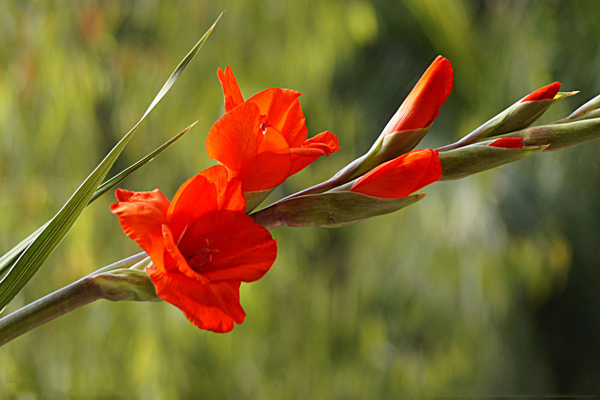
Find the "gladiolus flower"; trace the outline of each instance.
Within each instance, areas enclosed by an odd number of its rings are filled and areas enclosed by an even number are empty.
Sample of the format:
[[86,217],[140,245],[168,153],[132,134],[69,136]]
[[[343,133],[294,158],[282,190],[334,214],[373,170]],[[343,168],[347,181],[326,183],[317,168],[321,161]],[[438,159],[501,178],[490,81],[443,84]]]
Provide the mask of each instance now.
[[250,282],[260,279],[270,268],[276,257],[277,249],[276,242],[267,230],[245,214],[245,203],[239,178],[229,179],[224,166],[214,166],[191,178],[181,186],[171,203],[158,189],[151,192],[135,192],[118,189],[116,195],[119,202],[112,204],[111,211],[117,215],[124,231],[132,239],[150,256],[153,263],[146,271],[154,284],[159,297],[181,309],[187,318],[197,327],[218,332],[227,332],[233,329],[233,323],[242,323],[246,315],[240,303],[239,290],[241,282]]
[[554,82],[533,92],[524,98],[521,103],[528,101],[536,101],[540,100],[553,99],[559,91],[561,86],[561,82]]
[[519,149],[523,147],[523,139],[521,138],[500,138],[489,144],[488,145],[488,146],[493,147],[508,148],[513,149],[517,148]]
[[444,57],[438,56],[424,73],[413,89],[384,129],[383,134],[388,135],[394,132],[424,128],[431,124],[439,114],[439,110],[446,100],[451,92],[453,85],[454,78],[451,63]]
[[209,157],[217,160],[228,168],[231,176],[239,177],[242,181],[243,192],[267,190],[279,185],[288,177],[298,172],[323,155],[328,155],[340,149],[337,137],[327,131],[307,140],[308,131],[298,98],[301,94],[290,89],[271,88],[261,91],[244,102],[240,89],[230,68],[226,67],[225,73],[220,68],[218,74],[224,93],[226,114],[214,124],[209,133],[206,144]]
[[351,191],[374,197],[383,198],[400,198],[405,197],[418,190],[438,180],[442,177],[442,168],[439,159],[438,151],[430,149],[421,149],[412,151],[380,165],[367,173],[357,180],[352,186]]

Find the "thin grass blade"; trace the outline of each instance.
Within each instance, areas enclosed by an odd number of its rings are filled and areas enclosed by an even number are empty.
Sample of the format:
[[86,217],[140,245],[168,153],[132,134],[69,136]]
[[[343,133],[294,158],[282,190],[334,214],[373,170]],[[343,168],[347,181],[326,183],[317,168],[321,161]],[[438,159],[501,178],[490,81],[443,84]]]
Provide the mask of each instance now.
[[[197,121],[181,132],[155,150],[146,156],[101,184],[92,196],[88,204],[90,204],[102,195],[119,184],[131,174],[153,159],[173,144],[193,127],[199,121]],[[39,228],[33,233],[0,257],[0,279],[5,271],[13,264],[23,252],[35,239],[49,223],[47,223]]]
[[205,42],[221,16],[217,20],[181,62],[153,100],[140,120],[115,146],[75,192],[61,209],[26,248],[0,282],[0,310],[4,309],[7,305],[33,276],[47,258],[63,239],[88,203],[116,160],[131,138],[139,125],[173,85],[184,70]]

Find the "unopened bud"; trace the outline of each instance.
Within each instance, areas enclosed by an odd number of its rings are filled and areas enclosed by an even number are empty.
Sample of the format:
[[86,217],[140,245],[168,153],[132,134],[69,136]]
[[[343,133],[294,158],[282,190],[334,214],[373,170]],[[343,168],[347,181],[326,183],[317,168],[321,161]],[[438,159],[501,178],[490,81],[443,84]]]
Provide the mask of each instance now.
[[[544,150],[547,146],[531,146],[520,148],[516,147],[502,146],[498,147],[498,140],[481,142],[439,153],[439,157],[442,168],[442,181],[458,179],[477,173],[481,172],[509,163],[523,159]],[[513,146],[517,143],[508,143]]]
[[600,94],[580,107],[567,117],[557,122],[557,123],[572,122],[585,119],[589,119],[596,118],[600,117]]
[[102,293],[104,299],[114,301],[159,301],[161,300],[156,293],[155,287],[150,278],[145,272],[145,268],[152,264],[151,263],[149,256],[132,267],[118,269],[100,273],[89,277]]
[[600,138],[600,118],[595,118],[591,119],[584,119],[579,121],[538,126],[525,129],[504,135],[507,138],[522,138],[525,146],[546,146],[545,151],[551,151],[563,149],[592,141]]
[[559,81],[537,90],[519,101],[491,119],[457,142],[439,149],[443,151],[457,148],[483,140],[490,137],[496,136],[526,128],[530,126],[544,114],[552,104],[566,97],[576,94],[577,92],[558,92],[560,85]]
[[397,199],[381,198],[373,197],[350,191],[333,191],[325,193],[300,196],[277,203],[251,215],[258,223],[269,229],[281,226],[300,227],[305,226],[317,226],[327,228],[335,228],[350,225],[371,217],[393,212],[410,205],[422,199],[425,195],[414,195]]

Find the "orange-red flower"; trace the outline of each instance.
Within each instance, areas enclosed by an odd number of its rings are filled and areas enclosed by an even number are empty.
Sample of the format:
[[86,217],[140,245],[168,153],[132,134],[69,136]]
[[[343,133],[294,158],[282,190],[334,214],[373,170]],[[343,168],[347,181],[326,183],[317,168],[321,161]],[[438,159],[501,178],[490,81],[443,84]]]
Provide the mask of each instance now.
[[214,166],[191,178],[181,186],[171,203],[158,189],[151,192],[135,192],[119,189],[116,193],[119,202],[112,204],[111,211],[117,215],[124,231],[132,239],[150,256],[154,266],[146,269],[160,297],[181,309],[187,318],[199,328],[220,332],[227,332],[233,329],[233,323],[243,323],[246,314],[240,304],[239,289],[241,282],[250,282],[260,279],[270,268],[276,257],[277,249],[276,242],[267,230],[245,214],[245,203],[239,179],[228,179],[227,170],[222,166]]
[[453,71],[450,61],[439,55],[428,68],[392,118],[384,129],[383,134],[388,135],[394,132],[424,128],[431,124],[439,114],[439,110],[446,100],[451,92],[454,80]]
[[489,144],[487,145],[491,147],[510,148],[512,149],[517,148],[519,149],[523,147],[523,139],[521,138],[500,138]]
[[540,100],[553,99],[559,91],[561,86],[561,82],[554,82],[533,92],[524,98],[521,102],[532,101]]
[[243,192],[267,190],[279,185],[289,176],[301,170],[321,156],[331,154],[339,149],[337,136],[327,131],[307,140],[308,131],[298,98],[301,94],[290,89],[271,88],[261,91],[244,102],[242,95],[231,69],[227,67],[224,73],[220,68],[218,74],[224,93],[226,114],[212,126],[207,139],[206,144],[209,157],[217,160],[229,169],[230,175],[241,178]]
[[353,184],[351,191],[374,197],[385,198],[400,198],[405,197],[418,190],[438,180],[442,177],[442,169],[437,150],[426,149],[412,151],[380,165],[364,175]]

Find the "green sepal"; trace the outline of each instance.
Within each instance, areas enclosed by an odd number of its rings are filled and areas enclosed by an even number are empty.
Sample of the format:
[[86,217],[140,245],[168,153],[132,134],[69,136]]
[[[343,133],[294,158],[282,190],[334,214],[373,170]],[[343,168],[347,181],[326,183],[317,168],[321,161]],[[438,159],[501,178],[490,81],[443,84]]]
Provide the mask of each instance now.
[[561,120],[556,122],[557,123],[572,122],[587,119],[597,118],[600,117],[600,95],[598,95],[577,109],[571,114],[567,117]]
[[408,130],[404,130],[390,133],[386,135],[382,135],[367,153],[364,160],[360,164],[356,172],[349,180],[355,179],[381,164],[396,158],[414,149],[426,135],[429,131],[432,125],[431,124],[424,128]]
[[560,92],[552,99],[536,100],[523,102],[519,101],[491,119],[470,133],[457,142],[439,149],[440,151],[444,151],[461,147],[495,136],[527,128],[540,118],[548,109],[551,105],[560,100],[578,93],[579,92]]
[[547,146],[529,146],[521,148],[522,149],[494,147],[487,145],[494,141],[490,141],[482,142],[439,153],[439,157],[442,168],[442,181],[458,179],[516,161],[523,159],[544,150]]
[[101,269],[88,276],[99,289],[102,294],[102,298],[113,301],[160,301],[155,289],[154,285],[146,272],[146,268],[152,267],[152,259],[143,252],[119,261]]
[[429,131],[431,127],[431,123],[429,126],[420,129],[406,130],[394,132],[387,135],[381,135],[366,154],[354,160],[337,173],[327,181],[312,188],[310,193],[321,193],[349,182],[363,175],[379,165],[383,163],[391,160],[414,149]]
[[146,272],[133,269],[121,269],[96,275],[91,278],[101,291],[104,299],[115,301],[161,301],[157,294],[153,284]]
[[262,203],[275,188],[266,190],[262,191],[244,192],[243,195],[245,199],[246,205],[246,214],[251,212]]
[[321,194],[306,195],[294,198],[277,203],[251,215],[258,223],[269,229],[281,226],[299,227],[308,226],[317,226],[327,228],[342,227],[356,223],[368,218],[393,212],[410,205],[422,199],[425,195],[419,194],[397,199],[378,198],[349,191],[345,192],[329,192]]
[[594,118],[592,119],[586,119],[579,121],[558,124],[544,125],[521,130],[504,135],[501,137],[509,137],[522,138],[525,146],[542,146],[546,145],[545,151],[554,151],[586,143],[600,138],[600,118]]

